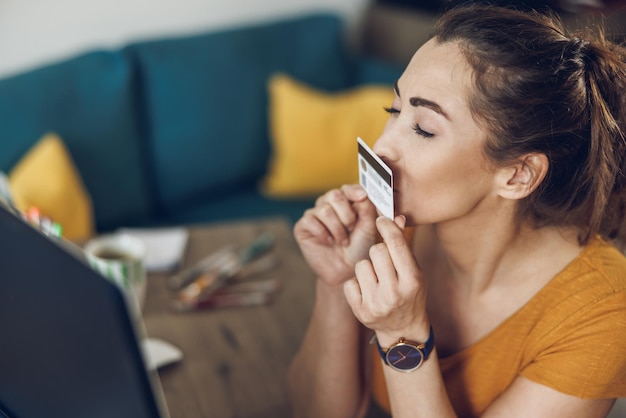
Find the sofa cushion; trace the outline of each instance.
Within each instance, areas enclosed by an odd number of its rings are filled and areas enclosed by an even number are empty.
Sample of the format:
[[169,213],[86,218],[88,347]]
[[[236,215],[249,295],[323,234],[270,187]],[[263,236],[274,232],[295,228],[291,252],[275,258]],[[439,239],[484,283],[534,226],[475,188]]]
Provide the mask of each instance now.
[[391,85],[364,85],[332,94],[311,87],[285,75],[275,75],[270,82],[270,115],[273,152],[269,171],[262,185],[262,190],[267,196],[280,198],[304,196],[317,196],[330,189],[346,184],[358,182],[357,149],[357,135],[372,147],[384,128],[390,116],[382,109],[392,105],[394,94]]
[[149,151],[152,159],[156,191],[165,214],[185,206],[193,199],[252,182],[265,172],[270,151],[267,130],[267,82],[271,74],[278,72],[287,73],[316,87],[334,91],[347,83],[347,68],[342,23],[338,17],[321,14],[186,37],[138,43],[127,47],[135,57],[142,76],[143,106],[151,142]]
[[51,133],[46,135],[18,162],[9,175],[9,181],[12,197],[17,208],[26,213],[33,207],[37,208],[42,216],[50,218],[61,225],[64,237],[70,240],[83,241],[91,237],[94,231],[94,226],[91,199],[84,187],[81,177],[69,155],[63,142],[56,134]]
[[129,220],[147,216],[150,210],[144,168],[142,164],[141,145],[136,119],[133,97],[133,78],[127,62],[121,53],[98,51],[12,77],[0,80],[0,141],[2,148],[0,155],[0,169],[8,172],[29,149],[47,132],[54,131],[63,139],[92,199],[97,227],[104,230]]

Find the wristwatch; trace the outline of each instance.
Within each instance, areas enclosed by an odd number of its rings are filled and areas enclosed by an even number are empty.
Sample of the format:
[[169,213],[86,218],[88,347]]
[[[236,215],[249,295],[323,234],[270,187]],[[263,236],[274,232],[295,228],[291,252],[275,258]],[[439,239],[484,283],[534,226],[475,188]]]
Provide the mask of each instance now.
[[417,343],[409,341],[401,337],[398,342],[385,349],[380,346],[375,333],[370,341],[371,344],[376,343],[380,355],[385,364],[395,370],[402,372],[410,372],[419,368],[428,357],[434,348],[434,333],[431,325],[428,340],[424,343]]

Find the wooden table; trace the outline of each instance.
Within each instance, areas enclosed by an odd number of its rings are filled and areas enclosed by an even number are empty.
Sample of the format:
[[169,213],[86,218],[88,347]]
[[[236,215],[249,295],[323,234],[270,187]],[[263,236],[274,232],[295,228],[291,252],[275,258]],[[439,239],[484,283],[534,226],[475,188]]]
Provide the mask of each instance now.
[[167,275],[150,275],[144,310],[144,321],[148,335],[172,343],[183,351],[184,357],[181,362],[163,368],[158,372],[172,418],[250,417],[277,418],[290,416],[286,376],[289,365],[302,339],[308,322],[314,299],[314,276],[306,264],[293,237],[290,224],[282,219],[266,219],[247,222],[190,227],[190,236],[184,266],[188,266],[228,244],[243,246],[265,231],[273,233],[276,240],[273,251],[279,257],[279,265],[263,275],[280,278],[283,288],[271,304],[264,306],[178,313],[171,308],[172,293],[166,283]]

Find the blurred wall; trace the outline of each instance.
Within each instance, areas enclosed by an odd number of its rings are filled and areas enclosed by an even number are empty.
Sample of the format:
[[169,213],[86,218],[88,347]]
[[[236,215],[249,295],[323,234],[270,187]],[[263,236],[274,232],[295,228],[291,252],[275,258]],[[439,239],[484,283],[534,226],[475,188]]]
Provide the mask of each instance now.
[[348,24],[349,33],[356,31],[370,0],[0,0],[0,78],[65,58],[94,48],[115,48],[131,41],[188,34],[253,22],[272,20],[276,18],[291,16],[311,11],[333,11],[343,16]]

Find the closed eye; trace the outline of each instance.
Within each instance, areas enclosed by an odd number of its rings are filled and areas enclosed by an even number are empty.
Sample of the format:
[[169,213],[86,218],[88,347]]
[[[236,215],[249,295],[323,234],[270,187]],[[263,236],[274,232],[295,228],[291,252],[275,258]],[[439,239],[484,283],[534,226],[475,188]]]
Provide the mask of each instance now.
[[418,124],[413,125],[413,129],[417,134],[426,138],[431,138],[435,135],[431,133],[423,130]]
[[[423,137],[427,138],[431,138],[435,135],[431,133],[424,130],[417,124],[415,124],[412,128],[417,134]],[[392,114],[399,114],[400,110],[397,109],[392,107],[384,107],[384,109],[387,113]]]
[[397,114],[401,112],[399,110],[392,107],[383,107],[384,111],[390,114]]

